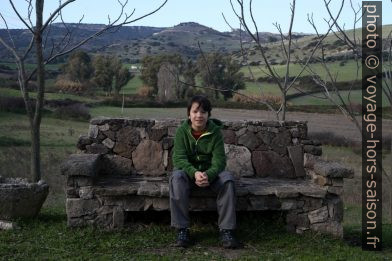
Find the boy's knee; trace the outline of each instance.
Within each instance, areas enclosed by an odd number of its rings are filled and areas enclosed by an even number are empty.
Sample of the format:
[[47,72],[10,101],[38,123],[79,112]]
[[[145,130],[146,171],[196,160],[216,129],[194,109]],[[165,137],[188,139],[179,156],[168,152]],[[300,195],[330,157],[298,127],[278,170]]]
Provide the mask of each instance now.
[[224,171],[220,173],[219,174],[219,178],[221,181],[221,183],[225,183],[231,181],[233,184],[234,182],[234,177],[232,173],[233,172],[228,171]]
[[181,170],[175,170],[174,172],[173,170],[172,176],[170,178],[171,181],[174,182],[172,181],[176,182],[180,180],[185,179],[185,180],[187,179],[187,175],[185,171]]

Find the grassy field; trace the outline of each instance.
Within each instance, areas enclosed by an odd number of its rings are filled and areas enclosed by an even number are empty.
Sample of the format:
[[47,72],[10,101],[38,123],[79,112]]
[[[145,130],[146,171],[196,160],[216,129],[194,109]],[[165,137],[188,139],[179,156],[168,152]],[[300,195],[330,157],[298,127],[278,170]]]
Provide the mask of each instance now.
[[[0,231],[0,260],[21,260],[72,259],[83,260],[98,259],[102,260],[113,259],[119,260],[140,259],[160,259],[165,260],[182,259],[195,260],[258,259],[279,260],[283,259],[302,260],[354,260],[363,259],[379,260],[392,259],[392,226],[389,217],[385,217],[383,228],[384,251],[380,253],[363,252],[360,247],[361,220],[360,195],[360,156],[352,152],[351,148],[340,148],[328,146],[323,146],[324,158],[331,160],[337,160],[356,169],[355,179],[346,181],[344,201],[345,214],[343,223],[345,236],[343,240],[334,239],[330,237],[310,232],[300,235],[287,233],[284,226],[284,217],[279,213],[270,212],[238,213],[238,236],[245,245],[244,249],[227,251],[220,248],[215,224],[216,214],[208,214],[204,217],[196,214],[192,216],[192,231],[197,244],[185,250],[172,247],[176,232],[169,227],[170,216],[168,212],[135,216],[128,228],[122,231],[108,232],[91,228],[73,229],[67,228],[66,223],[64,187],[65,178],[60,175],[60,164],[72,153],[76,151],[75,145],[79,135],[87,133],[89,122],[67,121],[44,117],[42,124],[42,161],[43,177],[51,187],[50,194],[39,216],[35,219],[17,221],[21,229],[10,231]],[[26,144],[29,140],[29,131],[26,116],[22,114],[0,112],[0,175],[19,176],[21,172],[26,176],[29,170],[29,148]],[[129,117],[184,118],[185,108],[168,109],[150,108],[127,108],[123,115]],[[214,109],[213,113],[217,118],[236,119],[262,116],[255,111]],[[92,116],[120,116],[121,108],[105,107],[96,107],[91,110]],[[334,127],[335,121],[340,121],[335,114],[329,119],[314,115],[316,119],[340,133],[341,129]],[[306,118],[315,124],[308,114],[297,113],[296,119]],[[391,154],[384,160],[391,161]]]
[[[340,61],[328,63],[328,67],[333,75],[337,74],[337,81],[350,81],[356,79],[356,64],[353,60],[349,60],[344,66],[340,66]],[[260,77],[265,77],[268,75],[264,72],[267,72],[265,67],[263,65],[261,71],[259,66],[249,66],[256,80]],[[317,63],[318,64],[311,64],[312,69],[323,79],[326,77],[326,72],[321,64]],[[272,66],[279,76],[283,77],[285,75],[286,69],[285,65],[275,65]],[[290,76],[295,76],[301,71],[302,67],[298,64],[292,64],[290,68]],[[242,67],[241,72],[243,72],[245,76],[251,77],[251,74],[249,72],[249,68],[246,67]],[[301,76],[309,75],[309,72],[304,71]],[[361,72],[361,68],[359,68],[359,73]],[[361,75],[359,74],[359,78]],[[344,71],[344,73],[341,72]]]

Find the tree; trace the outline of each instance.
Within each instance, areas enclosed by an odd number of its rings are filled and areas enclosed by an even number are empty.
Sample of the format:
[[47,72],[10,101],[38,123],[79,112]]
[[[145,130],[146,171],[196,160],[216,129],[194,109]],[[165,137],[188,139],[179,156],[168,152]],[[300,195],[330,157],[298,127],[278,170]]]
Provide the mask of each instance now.
[[201,77],[203,86],[208,87],[215,89],[215,98],[217,99],[220,91],[226,101],[229,98],[233,97],[233,91],[237,91],[245,88],[244,76],[242,72],[240,72],[241,67],[239,63],[234,60],[229,56],[225,56],[224,54],[220,53],[211,53],[209,54],[203,54],[199,56],[198,62],[198,68],[200,77]]
[[[268,58],[266,52],[266,47],[262,44],[262,40],[260,37],[258,26],[254,18],[255,16],[253,12],[252,0],[246,1],[249,4],[244,3],[244,0],[236,0],[236,5],[234,5],[233,0],[230,0],[233,12],[238,19],[242,28],[244,28],[246,33],[253,41],[252,45],[255,45],[255,49],[261,56],[266,69],[265,73],[270,76],[278,87],[281,93],[281,103],[278,109],[273,108],[269,103],[262,100],[259,101],[268,106],[269,109],[275,113],[278,120],[285,120],[287,105],[287,94],[290,89],[295,88],[294,84],[297,80],[307,68],[315,53],[319,48],[321,42],[327,37],[343,9],[344,0],[336,17],[331,16],[329,27],[326,33],[319,38],[312,47],[307,58],[301,60],[297,57],[295,58],[303,65],[300,71],[294,77],[290,77],[290,71],[293,60],[293,48],[295,48],[295,42],[293,41],[296,37],[292,35],[292,30],[294,22],[296,0],[292,0],[290,6],[291,12],[289,28],[287,35],[283,33],[280,24],[276,23],[274,24],[280,34],[280,40],[281,52],[284,56],[284,61],[281,62],[285,65],[284,75],[279,75],[271,65],[272,59]],[[243,49],[242,42],[240,38],[241,50],[244,61],[247,61],[247,51]],[[253,73],[249,67],[250,72],[254,81],[257,82],[253,77]]]
[[[26,27],[31,37],[29,46],[24,50],[17,50],[12,37],[9,32],[9,39],[0,38],[0,42],[13,56],[18,69],[18,82],[25,104],[30,126],[31,134],[31,174],[36,182],[41,179],[40,140],[40,127],[42,116],[42,109],[44,101],[45,87],[45,65],[52,62],[58,58],[72,52],[90,40],[97,37],[103,33],[112,29],[116,29],[124,25],[132,23],[153,14],[162,8],[166,4],[166,0],[157,8],[151,12],[136,18],[132,18],[135,10],[128,14],[125,12],[127,7],[127,2],[123,3],[119,0],[120,10],[119,15],[113,20],[109,19],[109,23],[79,42],[75,43],[71,41],[73,31],[63,22],[68,31],[64,38],[56,42],[56,39],[51,39],[51,41],[47,41],[50,36],[50,29],[53,22],[60,18],[62,22],[63,20],[62,11],[69,5],[77,0],[67,0],[59,3],[58,7],[50,13],[49,17],[45,21],[43,16],[44,4],[45,0],[27,0],[27,17],[23,17],[20,9],[16,8],[13,0],[8,0],[12,8],[19,19]],[[35,107],[29,96],[28,87],[33,76],[37,76],[37,86]],[[26,59],[33,55],[36,62],[36,67],[30,72],[26,71],[25,63]],[[0,16],[7,30],[8,30],[8,23],[0,11]],[[35,13],[35,22],[32,21],[33,15],[33,10]],[[50,50],[47,52],[43,51]]]
[[93,64],[94,70],[94,75],[93,80],[95,84],[103,88],[103,90],[107,92],[108,95],[111,95],[113,88],[116,96],[118,95],[121,89],[133,76],[117,57],[111,56],[99,55],[95,57]]
[[69,80],[74,81],[80,82],[84,82],[88,81],[92,77],[94,70],[91,60],[90,56],[87,53],[83,51],[77,51],[70,56],[66,65],[65,66],[64,70]]
[[141,64],[141,77],[140,77],[145,84],[153,88],[154,88],[154,94],[158,94],[158,80],[157,75],[162,64],[165,62],[169,63],[177,67],[181,71],[183,65],[183,61],[182,57],[178,54],[166,54],[164,55],[150,56],[146,56],[142,59]]

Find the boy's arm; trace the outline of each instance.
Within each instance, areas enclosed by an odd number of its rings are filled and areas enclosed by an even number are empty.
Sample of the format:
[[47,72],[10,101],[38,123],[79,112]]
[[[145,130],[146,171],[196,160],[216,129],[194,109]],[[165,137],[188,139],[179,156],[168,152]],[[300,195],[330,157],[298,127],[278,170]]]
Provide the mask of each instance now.
[[193,167],[193,165],[189,162],[187,153],[186,152],[186,148],[184,142],[185,137],[186,133],[184,133],[179,127],[176,132],[174,143],[173,163],[174,167],[185,171],[190,178],[194,179],[195,177],[195,173],[197,169]]
[[218,174],[224,170],[226,166],[226,157],[224,147],[223,135],[219,130],[219,133],[214,143],[212,154],[211,167],[207,170],[205,171],[208,177],[208,179],[210,183],[216,178]]

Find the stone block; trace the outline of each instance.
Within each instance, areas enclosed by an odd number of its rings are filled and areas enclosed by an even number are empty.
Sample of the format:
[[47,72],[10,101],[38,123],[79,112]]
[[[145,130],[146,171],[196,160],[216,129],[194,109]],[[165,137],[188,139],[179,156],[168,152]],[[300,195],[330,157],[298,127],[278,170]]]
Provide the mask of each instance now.
[[163,160],[163,151],[162,146],[158,143],[154,141],[150,140],[143,140],[132,153],[132,157],[133,163],[137,173],[148,176],[157,176],[165,174],[165,168]]
[[249,150],[245,147],[228,144],[224,144],[227,161],[226,169],[232,172],[236,178],[245,177],[254,175],[254,171],[252,165],[251,158],[251,154]]
[[114,152],[123,157],[130,158],[132,158],[132,153],[136,148],[139,144],[141,140],[139,131],[135,128],[130,126],[128,126],[121,129],[117,132],[116,139],[116,143],[113,149]]
[[343,206],[343,202],[340,197],[335,197],[333,198],[328,200],[328,207],[329,217],[333,220],[340,222],[343,220],[343,211],[344,213]]
[[247,131],[246,133],[238,138],[238,142],[236,142],[240,145],[243,145],[252,151],[260,145],[260,141],[253,132],[251,132]]
[[287,146],[289,157],[294,167],[296,177],[304,177],[306,173],[305,172],[303,158],[304,160],[302,146],[298,145],[296,146]]
[[160,141],[162,138],[168,134],[168,131],[167,127],[157,127],[155,126],[148,130],[149,139],[156,141]]
[[84,200],[86,199],[81,199],[67,198],[66,201],[66,210],[68,218],[80,217],[86,215],[90,215],[96,213],[96,212],[99,207],[99,203],[97,199],[90,199]]
[[107,154],[103,156],[103,163],[101,169],[101,173],[105,175],[123,175],[127,176],[132,174],[134,172],[133,163],[131,159],[123,157],[116,155]]
[[329,186],[327,188],[328,193],[329,193],[337,195],[342,195],[343,193],[343,187],[339,187]]
[[78,191],[79,197],[82,199],[92,199],[94,196],[93,190],[92,186],[87,186],[85,187],[80,187]]
[[308,217],[311,224],[325,222],[328,218],[329,214],[327,205],[322,207],[316,210],[311,211],[308,213]]
[[101,158],[101,155],[95,154],[73,154],[69,156],[69,157],[61,166],[61,172],[63,175],[70,176],[83,176],[94,177],[97,175],[99,165],[98,164]]
[[96,125],[90,124],[89,126],[88,137],[93,138],[97,138],[99,131],[98,126]]
[[289,159],[281,156],[275,152],[271,151],[252,151],[252,163],[256,172],[256,176],[260,177],[264,177],[269,176],[279,178],[296,178],[295,174],[294,169]]
[[343,187],[344,183],[343,178],[333,178],[331,179],[332,181],[332,185],[336,187]]
[[332,235],[338,238],[342,238],[343,236],[343,227],[341,223],[336,221],[331,221],[327,222],[321,223],[316,223],[311,225],[311,230],[316,231],[323,233]]
[[114,147],[115,143],[115,142],[108,138],[106,138],[106,139],[102,141],[102,144],[108,148],[108,149],[112,149]]
[[86,150],[86,146],[92,144],[94,140],[88,136],[84,135],[81,135],[78,140],[77,145],[76,145],[78,149],[82,150]]
[[236,144],[236,136],[234,131],[232,130],[222,130],[222,134],[224,139],[224,143],[227,144]]
[[287,224],[296,227],[301,227],[305,228],[309,227],[310,222],[308,217],[306,213],[298,213],[290,211],[289,211],[286,216],[286,220]]
[[91,154],[105,154],[109,152],[109,150],[105,145],[96,143],[92,143],[91,145],[86,145],[86,151]]
[[313,169],[316,173],[322,176],[333,178],[353,178],[354,174],[354,173],[353,169],[349,168],[347,168],[341,164],[337,162],[332,162],[320,160],[321,161],[318,161],[314,162]]
[[317,198],[307,197],[305,197],[303,198],[304,202],[303,210],[306,211],[310,211],[315,210],[321,208],[323,203],[323,199]]
[[116,229],[125,227],[124,226],[125,220],[125,215],[124,210],[120,207],[115,207],[113,211],[113,216],[112,220],[113,220],[112,224],[112,228]]

